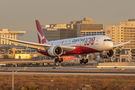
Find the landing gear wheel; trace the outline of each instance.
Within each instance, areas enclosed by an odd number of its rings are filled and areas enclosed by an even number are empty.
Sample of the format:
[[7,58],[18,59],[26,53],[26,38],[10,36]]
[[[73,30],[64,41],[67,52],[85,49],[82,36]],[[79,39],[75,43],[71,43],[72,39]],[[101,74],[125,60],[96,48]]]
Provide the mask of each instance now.
[[88,63],[88,59],[87,58],[84,62],[84,64]]
[[80,62],[80,64],[84,63],[84,59],[81,59]]
[[57,63],[58,62],[58,58],[55,58],[55,63]]
[[84,61],[80,60],[80,64],[84,63],[82,62]]
[[84,64],[88,63],[88,59],[82,59],[81,61],[80,59],[80,64],[84,63]]
[[55,58],[55,63],[59,62],[60,64],[63,60],[63,58]]
[[86,63],[88,63],[88,59],[86,59]]
[[63,60],[63,58],[60,58],[59,61],[60,64]]

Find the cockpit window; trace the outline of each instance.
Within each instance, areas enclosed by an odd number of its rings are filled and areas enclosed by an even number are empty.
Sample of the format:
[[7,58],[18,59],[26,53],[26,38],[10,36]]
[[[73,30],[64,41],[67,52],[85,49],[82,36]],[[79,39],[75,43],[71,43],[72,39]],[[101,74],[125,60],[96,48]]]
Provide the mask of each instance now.
[[104,39],[104,41],[113,41],[110,39]]

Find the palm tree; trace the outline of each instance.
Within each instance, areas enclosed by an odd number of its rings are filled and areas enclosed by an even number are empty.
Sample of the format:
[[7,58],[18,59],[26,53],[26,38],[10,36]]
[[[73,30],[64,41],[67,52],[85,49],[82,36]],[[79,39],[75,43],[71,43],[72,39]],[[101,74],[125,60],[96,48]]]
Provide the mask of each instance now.
[[125,54],[125,49],[122,49],[121,52],[123,54]]
[[131,49],[131,52],[134,53],[135,51],[135,49]]
[[116,53],[120,53],[120,49],[118,47],[116,50]]

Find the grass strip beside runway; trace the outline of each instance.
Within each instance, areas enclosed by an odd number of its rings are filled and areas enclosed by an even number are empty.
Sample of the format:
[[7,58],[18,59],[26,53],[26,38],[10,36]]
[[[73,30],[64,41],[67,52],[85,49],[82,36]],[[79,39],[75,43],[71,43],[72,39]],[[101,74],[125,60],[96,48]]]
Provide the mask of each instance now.
[[[105,76],[87,75],[53,75],[21,75],[15,74],[15,90],[20,90],[24,88],[27,90],[29,89],[35,90],[33,89],[46,90],[77,90],[82,90],[83,88],[87,88],[87,90],[134,90],[135,88],[135,76]],[[12,75],[8,74],[0,74],[0,90],[11,90],[12,82]]]

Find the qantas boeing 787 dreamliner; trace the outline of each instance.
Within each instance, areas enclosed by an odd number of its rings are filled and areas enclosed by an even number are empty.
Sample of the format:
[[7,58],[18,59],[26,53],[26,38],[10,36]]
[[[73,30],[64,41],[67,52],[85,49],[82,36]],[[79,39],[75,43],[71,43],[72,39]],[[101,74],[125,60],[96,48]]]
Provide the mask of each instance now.
[[59,56],[65,55],[76,54],[82,54],[84,55],[82,59],[81,58],[80,63],[82,63],[86,64],[88,61],[88,59],[86,59],[86,55],[89,53],[98,52],[100,52],[100,56],[104,58],[108,58],[112,56],[113,56],[113,48],[119,46],[129,43],[133,40],[131,39],[130,41],[123,43],[114,45],[110,37],[103,35],[88,36],[84,37],[73,38],[69,39],[65,39],[53,41],[47,41],[47,40],[44,34],[40,24],[38,20],[36,20],[37,31],[39,43],[28,42],[26,41],[18,40],[2,37],[0,37],[1,38],[6,39],[15,43],[16,43],[28,46],[28,47],[32,47],[37,48],[37,51],[42,54],[52,57],[55,57],[55,62],[62,62],[63,60],[64,59]]

